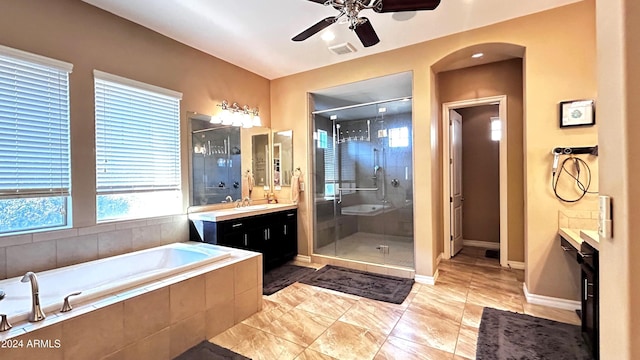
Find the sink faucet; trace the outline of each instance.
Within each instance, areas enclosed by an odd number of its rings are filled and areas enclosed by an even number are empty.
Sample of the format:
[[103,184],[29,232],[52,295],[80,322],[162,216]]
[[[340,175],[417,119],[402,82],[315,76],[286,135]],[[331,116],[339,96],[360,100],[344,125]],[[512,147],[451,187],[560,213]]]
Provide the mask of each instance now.
[[39,294],[39,290],[37,278],[36,274],[32,272],[27,272],[20,281],[25,283],[30,281],[31,285],[32,299],[32,310],[29,316],[29,322],[35,322],[40,321],[45,319],[45,315],[40,306]]
[[[250,206],[251,204],[251,200],[249,196],[247,196],[243,199],[242,204],[243,208],[244,206]],[[245,204],[246,202],[246,205]]]
[[229,203],[233,203],[233,199],[232,197],[228,195],[223,202]]

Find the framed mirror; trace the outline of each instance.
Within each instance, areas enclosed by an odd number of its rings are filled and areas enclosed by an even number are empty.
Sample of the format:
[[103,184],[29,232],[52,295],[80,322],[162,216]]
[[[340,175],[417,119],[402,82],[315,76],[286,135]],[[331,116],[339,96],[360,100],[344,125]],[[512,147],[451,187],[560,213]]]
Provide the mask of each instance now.
[[279,187],[286,186],[291,186],[291,178],[293,175],[293,157],[292,134],[292,130],[285,130],[281,131],[273,131],[273,139],[272,152],[273,156],[272,160],[273,184],[277,191]]
[[[252,138],[256,135],[265,137],[268,145],[269,129],[262,127],[245,128],[234,126],[218,124],[212,124],[210,115],[188,112],[187,116],[189,120],[190,131],[189,142],[190,153],[189,164],[190,198],[189,203],[191,207],[200,207],[226,203],[231,197],[232,201],[248,196],[252,199],[264,198],[262,185],[258,191],[253,191],[255,183],[248,175],[252,174],[253,153]],[[267,185],[267,174],[264,170],[263,181]]]

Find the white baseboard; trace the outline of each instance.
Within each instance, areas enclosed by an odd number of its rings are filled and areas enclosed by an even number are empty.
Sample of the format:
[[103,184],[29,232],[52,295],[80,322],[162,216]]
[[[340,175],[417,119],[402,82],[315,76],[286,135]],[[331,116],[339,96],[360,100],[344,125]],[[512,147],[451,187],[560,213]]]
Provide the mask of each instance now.
[[438,270],[436,270],[433,277],[429,276],[421,275],[416,274],[414,278],[415,282],[420,283],[418,284],[434,285],[438,276]]
[[490,242],[486,241],[472,240],[463,240],[463,245],[465,246],[482,247],[480,248],[494,249],[499,250],[500,248],[500,243]]
[[524,270],[525,268],[525,263],[523,262],[512,261],[508,261],[508,265],[513,269]]
[[296,261],[307,263],[312,263],[311,258],[310,256],[300,255],[296,255],[294,259]]
[[527,302],[533,304],[547,306],[561,309],[570,310],[581,309],[581,301],[570,300],[539,295],[529,293],[527,288],[526,283],[523,283],[523,289]]

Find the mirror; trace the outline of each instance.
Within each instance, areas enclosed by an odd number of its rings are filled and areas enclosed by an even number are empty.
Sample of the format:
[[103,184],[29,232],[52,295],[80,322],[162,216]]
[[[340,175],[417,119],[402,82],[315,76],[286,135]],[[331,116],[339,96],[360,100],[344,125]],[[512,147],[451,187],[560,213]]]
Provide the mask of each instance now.
[[292,134],[292,130],[281,131],[273,132],[273,165],[272,169],[273,173],[273,184],[277,191],[279,186],[291,186],[291,178],[293,175],[293,157]]
[[[244,128],[233,126],[209,123],[212,116],[190,112],[188,116],[190,124],[190,181],[191,187],[190,206],[203,206],[224,203],[229,195],[234,201],[249,195],[252,199],[260,199],[264,197],[264,191],[261,185],[258,192],[251,188],[256,185],[254,181],[249,180],[247,171],[252,169],[253,150],[252,141],[253,136],[262,136],[267,140],[263,149],[267,149],[269,129],[262,127]],[[263,183],[268,183],[266,169],[262,175]]]

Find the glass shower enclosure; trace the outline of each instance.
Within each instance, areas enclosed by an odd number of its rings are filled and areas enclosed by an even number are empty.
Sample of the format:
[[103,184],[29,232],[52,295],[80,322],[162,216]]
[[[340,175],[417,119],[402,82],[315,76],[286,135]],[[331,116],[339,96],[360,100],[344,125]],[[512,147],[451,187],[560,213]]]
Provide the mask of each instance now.
[[314,234],[314,254],[371,263],[414,268],[412,133],[412,99],[401,98],[313,112],[314,134],[315,199]]

